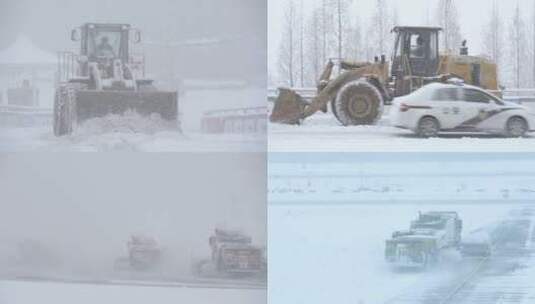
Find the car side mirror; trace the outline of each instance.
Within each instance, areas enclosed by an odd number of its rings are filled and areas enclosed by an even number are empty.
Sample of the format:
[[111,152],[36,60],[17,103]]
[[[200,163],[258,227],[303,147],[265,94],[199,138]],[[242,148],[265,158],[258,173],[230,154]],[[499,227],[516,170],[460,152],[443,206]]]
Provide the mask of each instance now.
[[79,41],[80,39],[80,29],[78,28],[76,28],[71,31],[71,41]]

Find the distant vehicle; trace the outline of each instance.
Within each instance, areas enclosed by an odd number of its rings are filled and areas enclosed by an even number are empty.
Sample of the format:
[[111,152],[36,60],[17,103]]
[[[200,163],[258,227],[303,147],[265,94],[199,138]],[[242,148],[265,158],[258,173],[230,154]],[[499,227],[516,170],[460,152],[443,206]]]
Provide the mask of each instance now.
[[486,257],[490,256],[492,252],[491,245],[489,242],[483,241],[469,241],[467,242],[462,242],[460,248],[461,255],[464,257]]
[[115,267],[118,270],[125,270],[129,269],[136,270],[148,270],[154,268],[160,264],[162,255],[162,251],[158,243],[154,238],[140,235],[133,235],[127,244],[128,253],[128,257],[123,257],[116,260]]
[[410,94],[396,99],[390,112],[391,124],[398,127],[412,130],[421,137],[434,137],[440,132],[483,132],[504,135],[510,137],[521,137],[535,128],[535,116],[529,112],[527,108],[521,105],[505,101],[477,87],[463,84],[455,84],[431,83],[417,90]]
[[265,250],[259,246],[253,245],[251,237],[239,231],[215,229],[214,234],[209,239],[209,243],[211,250],[211,259],[203,261],[198,265],[198,272],[202,275],[208,275],[213,271],[220,275],[252,275],[265,273],[266,269],[265,256]]
[[438,211],[432,212],[420,213],[417,219],[411,222],[410,229],[403,231],[395,231],[390,239],[386,240],[385,253],[386,262],[397,267],[406,267],[425,268],[439,261],[440,252],[445,249],[458,247],[461,239],[462,223],[456,212],[448,211]]

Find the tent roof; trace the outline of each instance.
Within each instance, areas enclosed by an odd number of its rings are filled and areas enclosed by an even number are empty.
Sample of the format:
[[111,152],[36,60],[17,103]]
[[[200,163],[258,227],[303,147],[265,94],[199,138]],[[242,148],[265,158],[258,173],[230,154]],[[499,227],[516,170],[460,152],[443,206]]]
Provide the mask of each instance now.
[[0,50],[0,64],[17,64],[21,65],[42,64],[55,64],[57,60],[56,56],[52,53],[47,52],[43,50],[38,47],[27,37],[23,35],[19,35],[16,40],[12,45],[7,48]]

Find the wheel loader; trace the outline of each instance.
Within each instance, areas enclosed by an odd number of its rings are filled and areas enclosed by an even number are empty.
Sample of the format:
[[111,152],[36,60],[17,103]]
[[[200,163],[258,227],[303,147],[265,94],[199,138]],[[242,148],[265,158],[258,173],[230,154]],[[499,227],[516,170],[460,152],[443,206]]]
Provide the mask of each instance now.
[[461,240],[462,222],[457,213],[449,211],[435,211],[433,212],[420,213],[417,219],[411,222],[409,230],[393,232],[391,239],[386,240],[385,257],[387,263],[399,267],[410,267],[425,268],[439,261],[439,256],[441,251],[448,248],[459,248]]
[[[391,62],[387,63],[385,55],[375,58],[374,62],[349,62],[341,59],[329,60],[322,73],[317,84],[317,95],[309,102],[290,88],[279,88],[279,95],[276,100],[270,118],[271,123],[299,124],[308,117],[319,111],[326,112],[329,104],[333,114],[343,126],[375,124],[381,116],[385,105],[390,105],[395,97],[406,95],[431,82],[445,82],[453,78],[461,79],[466,83],[478,86],[490,91],[498,91],[496,64],[485,58],[469,55],[465,40],[459,54],[439,54],[439,35],[441,27],[420,27],[398,26],[391,31],[395,34],[395,45]],[[338,73],[333,73],[337,67]]]
[[90,119],[111,114],[122,115],[126,113],[136,113],[143,117],[160,118],[169,123],[169,127],[179,129],[177,91],[160,91],[153,85],[153,80],[145,78],[144,55],[135,55],[131,52],[132,44],[141,42],[141,35],[139,30],[133,28],[128,24],[113,24],[87,23],[71,31],[71,40],[80,42],[80,50],[78,54],[71,52],[59,52],[58,57],[58,66],[56,90],[54,106],[54,117],[53,130],[56,137],[72,133],[78,124]]

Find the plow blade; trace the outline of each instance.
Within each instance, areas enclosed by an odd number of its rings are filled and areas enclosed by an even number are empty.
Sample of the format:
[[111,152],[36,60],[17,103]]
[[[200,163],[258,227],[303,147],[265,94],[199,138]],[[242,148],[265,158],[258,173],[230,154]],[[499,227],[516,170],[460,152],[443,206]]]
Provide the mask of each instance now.
[[304,117],[304,112],[307,102],[298,94],[291,89],[283,88],[279,88],[279,94],[275,102],[272,112],[270,116],[270,121],[275,123],[290,124],[299,124]]
[[149,116],[155,113],[160,115],[162,119],[176,123],[178,129],[178,101],[176,92],[172,92],[152,91],[148,92],[122,91],[99,91],[83,90],[76,93],[76,120],[79,123],[92,118],[103,117],[109,114],[121,115],[128,111],[133,111],[142,116]]

